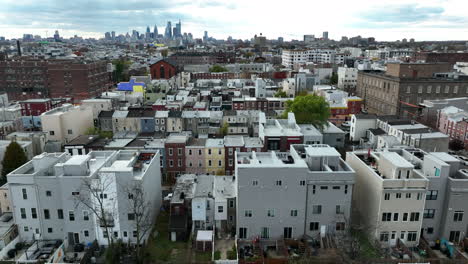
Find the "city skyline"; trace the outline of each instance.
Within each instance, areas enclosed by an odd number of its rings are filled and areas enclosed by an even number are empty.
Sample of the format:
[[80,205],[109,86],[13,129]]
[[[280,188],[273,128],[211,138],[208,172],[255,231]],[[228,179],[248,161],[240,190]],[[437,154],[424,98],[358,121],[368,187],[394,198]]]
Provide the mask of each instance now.
[[[423,40],[461,40],[468,39],[468,20],[463,14],[464,7],[468,7],[468,2],[457,0],[428,0],[422,4],[417,1],[392,1],[384,0],[377,3],[366,0],[347,2],[335,0],[328,1],[326,6],[304,1],[291,1],[283,6],[267,5],[261,1],[254,2],[243,0],[234,2],[230,1],[205,0],[193,1],[178,0],[172,2],[137,0],[117,3],[105,0],[92,3],[85,1],[64,2],[52,0],[39,3],[32,1],[24,1],[20,3],[10,0],[4,0],[4,4],[0,10],[0,35],[9,38],[20,38],[24,33],[52,37],[54,30],[59,30],[61,35],[67,38],[76,35],[84,37],[102,38],[105,32],[114,31],[119,34],[131,33],[133,29],[144,32],[147,26],[157,25],[159,29],[164,29],[167,21],[175,22],[183,20],[183,32],[190,32],[197,38],[201,38],[205,29],[215,38],[226,39],[229,35],[236,39],[251,39],[253,35],[261,33],[271,40],[281,36],[286,40],[301,39],[304,34],[314,34],[318,36],[324,31],[330,32],[330,39],[340,40],[342,36],[373,36],[380,41],[390,41],[405,38],[414,38],[418,41]],[[262,11],[265,15],[259,16]]]

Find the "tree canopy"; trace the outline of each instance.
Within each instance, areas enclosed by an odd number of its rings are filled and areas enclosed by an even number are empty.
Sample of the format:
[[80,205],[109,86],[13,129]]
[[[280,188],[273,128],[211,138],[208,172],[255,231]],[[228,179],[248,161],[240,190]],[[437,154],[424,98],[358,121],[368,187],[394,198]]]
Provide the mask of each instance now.
[[302,124],[311,124],[320,129],[322,129],[327,125],[328,119],[330,115],[330,110],[328,102],[322,97],[315,95],[308,95],[304,96],[298,96],[293,99],[286,102],[286,109],[282,117],[286,119],[289,112],[294,112],[297,123]]
[[287,96],[286,92],[285,92],[282,90],[279,91],[273,96],[281,98],[286,98]]
[[27,157],[23,149],[17,142],[13,141],[8,145],[8,146],[5,152],[4,158],[2,162],[2,177],[0,180],[0,184],[2,185],[7,182],[6,181],[6,175],[19,167],[27,162]]
[[224,67],[219,65],[215,65],[213,66],[208,70],[211,72],[225,72],[229,71]]
[[334,72],[333,72],[330,78],[330,84],[335,85],[338,83],[338,74]]

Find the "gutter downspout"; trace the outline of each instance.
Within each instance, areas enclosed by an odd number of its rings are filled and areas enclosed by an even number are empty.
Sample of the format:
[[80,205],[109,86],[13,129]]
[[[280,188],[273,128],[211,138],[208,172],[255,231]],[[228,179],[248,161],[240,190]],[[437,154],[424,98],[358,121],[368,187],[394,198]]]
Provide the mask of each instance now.
[[309,185],[310,184],[306,183],[306,196],[305,207],[304,224],[304,228],[303,233],[304,237],[306,235],[307,219],[307,215],[308,201],[308,197]]

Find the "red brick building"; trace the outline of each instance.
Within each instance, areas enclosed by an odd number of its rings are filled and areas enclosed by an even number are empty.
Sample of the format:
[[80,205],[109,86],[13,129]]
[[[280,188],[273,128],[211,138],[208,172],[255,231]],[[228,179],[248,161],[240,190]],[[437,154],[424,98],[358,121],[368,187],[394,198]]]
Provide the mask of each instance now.
[[45,112],[49,111],[49,110],[53,109],[52,99],[30,99],[23,101],[19,102],[21,106],[21,110],[22,116],[38,116]]
[[464,143],[465,149],[468,149],[468,112],[453,106],[450,106],[438,111],[438,115],[437,126],[438,130],[447,135],[452,139],[456,139],[460,140]]
[[172,136],[167,137],[165,144],[166,166],[166,170],[167,174],[166,178],[166,182],[170,183],[174,183],[177,176],[185,173],[186,168],[185,161],[186,163],[185,156],[185,150],[188,140],[188,136],[180,135]]
[[176,75],[178,72],[178,68],[174,62],[169,59],[163,59],[151,65],[150,66],[150,70],[151,78],[154,79],[169,79]]
[[427,63],[432,63],[447,62],[453,65],[457,62],[468,62],[468,53],[449,53],[445,52],[445,53],[423,52],[417,52],[414,56],[414,60],[417,61],[424,61]]
[[78,101],[99,95],[101,93],[108,90],[111,86],[110,75],[107,71],[107,62],[103,61],[89,62],[85,62],[78,60],[49,60],[27,59],[19,59],[17,60],[0,60],[0,87],[4,87],[4,91],[7,92],[9,98],[13,100],[25,100],[33,98],[49,98],[70,97],[74,101]]

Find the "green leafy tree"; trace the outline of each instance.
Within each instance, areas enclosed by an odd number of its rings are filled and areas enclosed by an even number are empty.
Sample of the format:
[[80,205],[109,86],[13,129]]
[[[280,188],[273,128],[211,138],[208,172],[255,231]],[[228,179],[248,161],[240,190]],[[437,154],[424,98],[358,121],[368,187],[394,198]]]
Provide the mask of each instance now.
[[226,122],[225,121],[220,129],[220,134],[224,136],[226,136],[228,134],[229,124]]
[[333,72],[330,78],[330,84],[335,85],[338,83],[338,74],[335,72]]
[[286,92],[285,92],[282,90],[279,91],[273,96],[281,98],[286,98],[287,96]]
[[297,123],[302,124],[311,124],[320,129],[322,129],[327,125],[328,119],[330,115],[330,110],[328,102],[322,97],[315,95],[308,95],[304,96],[297,96],[294,100],[290,100],[286,102],[286,109],[282,117],[286,119],[289,112],[294,112]]
[[215,65],[213,66],[208,70],[211,72],[225,72],[229,71],[224,67],[219,65]]
[[5,152],[4,158],[2,162],[2,177],[0,180],[0,184],[2,185],[7,182],[6,178],[6,175],[19,167],[27,162],[27,157],[23,149],[17,142],[13,141],[8,145],[8,146]]

